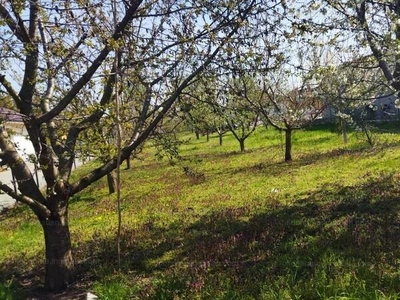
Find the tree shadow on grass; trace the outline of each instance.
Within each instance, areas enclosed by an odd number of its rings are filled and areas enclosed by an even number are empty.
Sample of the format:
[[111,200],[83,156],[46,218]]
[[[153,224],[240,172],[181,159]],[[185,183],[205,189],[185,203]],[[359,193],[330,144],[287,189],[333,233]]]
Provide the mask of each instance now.
[[[364,282],[372,294],[377,290],[391,291],[399,294],[400,288],[395,284],[399,262],[398,255],[400,248],[400,191],[392,182],[391,177],[385,177],[378,181],[369,182],[361,186],[330,189],[317,191],[309,197],[289,206],[280,206],[249,217],[244,208],[227,209],[202,218],[187,229],[185,241],[186,247],[175,261],[186,261],[190,268],[196,270],[196,274],[191,274],[188,278],[204,279],[210,277],[218,281],[218,278],[228,278],[233,281],[233,285],[240,291],[256,297],[266,281],[279,283],[280,278],[293,276],[291,284],[296,284],[301,281],[313,282],[321,288],[343,276],[354,276],[353,281],[360,285]],[[207,266],[205,274],[201,275],[201,269]],[[303,294],[306,299],[317,296]],[[324,281],[319,281],[319,276],[325,276]]]
[[[372,149],[366,150],[365,148],[355,149],[345,149],[341,148],[339,149],[335,149],[327,152],[306,154],[302,155],[298,158],[291,161],[284,161],[268,163],[259,163],[249,166],[234,169],[230,170],[233,174],[245,172],[257,173],[261,173],[268,174],[268,176],[278,176],[287,173],[288,171],[292,172],[299,168],[306,166],[312,165],[316,163],[322,163],[328,160],[334,159],[340,157],[347,156],[351,157],[355,159],[361,155],[363,155],[363,157],[376,155],[380,150],[381,148]],[[224,173],[226,172],[224,169]]]
[[[284,161],[282,153],[277,162],[270,159],[266,162],[260,162],[242,167],[227,167],[223,169],[219,169],[213,174],[218,175],[229,176],[229,174],[245,173],[266,174],[269,176],[279,176],[288,172],[288,171],[292,172],[299,168],[319,163],[323,163],[329,160],[344,157],[355,159],[359,158],[360,156],[364,157],[374,156],[389,148],[400,146],[400,142],[383,142],[371,148],[368,144],[360,145],[355,148],[339,148],[324,152],[297,153],[292,161]],[[213,154],[211,158],[218,160],[231,158],[237,155],[243,155],[255,152],[264,151],[268,152],[275,151],[283,146],[279,145],[269,146],[269,147],[246,150],[245,154],[238,152],[232,152]],[[211,156],[208,154],[202,157],[206,157]]]
[[[191,299],[196,295],[206,299],[216,298],[223,290],[230,289],[234,295],[259,298],[272,290],[277,293],[284,290],[307,299],[320,299],[323,292],[327,298],[333,297],[339,292],[347,292],[361,286],[364,290],[355,296],[367,298],[379,291],[390,294],[400,293],[400,288],[397,283],[400,247],[400,189],[396,180],[389,176],[369,181],[362,185],[351,187],[332,186],[320,189],[312,194],[289,205],[283,205],[267,200],[258,207],[233,207],[198,216],[195,210],[184,210],[170,213],[178,213],[189,222],[175,222],[162,225],[155,220],[134,229],[124,228],[122,238],[122,273],[132,278],[132,285],[139,284],[135,297],[156,299],[162,296],[172,300],[174,296]],[[78,243],[75,251],[79,274],[75,287],[90,287],[92,283],[114,276],[117,265],[116,238],[103,238],[99,231],[99,236],[94,235],[92,241]],[[20,256],[10,264],[0,266],[2,278],[20,263],[24,258]],[[31,272],[42,272],[42,267],[38,263]],[[22,274],[13,273],[18,280]]]

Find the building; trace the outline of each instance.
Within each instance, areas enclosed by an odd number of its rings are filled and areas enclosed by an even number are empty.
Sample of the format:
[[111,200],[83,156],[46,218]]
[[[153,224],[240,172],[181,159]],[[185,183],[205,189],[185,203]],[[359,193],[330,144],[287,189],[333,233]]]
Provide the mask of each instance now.
[[369,113],[369,118],[378,121],[384,121],[395,120],[399,119],[400,115],[400,109],[397,107],[396,102],[397,98],[395,94],[391,93],[392,94],[387,94],[381,93],[383,94],[378,94],[372,103],[371,111]]
[[11,139],[15,144],[19,153],[24,159],[28,159],[32,155],[34,155],[34,149],[32,144],[27,137],[27,132],[23,122],[23,115],[17,112],[7,108],[0,107],[0,124],[6,128],[11,136]]

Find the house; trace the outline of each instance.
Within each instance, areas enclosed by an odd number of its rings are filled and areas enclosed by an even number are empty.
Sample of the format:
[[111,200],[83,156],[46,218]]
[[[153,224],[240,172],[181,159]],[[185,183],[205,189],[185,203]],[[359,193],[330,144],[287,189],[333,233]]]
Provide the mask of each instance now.
[[35,154],[33,146],[27,137],[27,132],[25,126],[23,122],[23,115],[17,112],[7,108],[0,107],[0,124],[6,128],[11,136],[11,139],[15,144],[19,153],[24,159],[28,159],[31,155]]
[[373,120],[380,121],[386,121],[399,119],[400,115],[400,109],[397,107],[396,102],[397,98],[395,94],[391,93],[389,94],[381,93],[376,96],[372,103],[372,107],[370,109],[368,117]]
[[[34,164],[30,162],[30,158],[35,154],[33,146],[29,139],[27,137],[27,131],[24,125],[23,120],[23,115],[17,112],[7,108],[0,107],[0,126],[4,126],[9,133],[11,139],[16,146],[17,150],[22,157],[28,162],[28,166],[35,175],[35,179],[39,182],[39,181],[43,181],[41,176],[38,175],[38,168]],[[3,184],[7,184],[15,190],[17,189],[14,178],[12,174],[11,169],[2,167],[0,170],[0,180]],[[15,200],[7,195],[0,192],[0,212],[5,208],[14,206]],[[1,160],[0,161],[0,165],[2,165]]]
[[17,134],[26,134],[25,125],[24,127],[23,119],[23,115],[17,112],[7,108],[1,107],[0,108],[0,123],[7,128],[11,130]]

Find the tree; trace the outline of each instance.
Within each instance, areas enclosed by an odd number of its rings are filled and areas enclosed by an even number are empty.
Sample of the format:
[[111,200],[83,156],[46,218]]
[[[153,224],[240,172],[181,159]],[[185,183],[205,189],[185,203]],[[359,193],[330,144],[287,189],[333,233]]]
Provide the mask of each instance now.
[[220,110],[229,130],[239,143],[241,152],[245,152],[245,140],[254,132],[259,121],[259,113],[250,105],[251,101],[254,97],[259,97],[258,94],[259,90],[254,83],[253,78],[246,76],[241,76],[238,78],[228,79],[225,86],[225,93],[221,95],[224,99],[222,109]]
[[[68,222],[68,204],[71,197],[117,168],[117,163],[126,159],[148,138],[185,88],[213,62],[228,40],[232,39],[251,15],[270,11],[267,5],[259,6],[257,0],[239,1],[167,1],[135,0],[119,2],[113,1],[70,1],[60,2],[31,0],[27,1],[1,1],[0,6],[0,56],[0,83],[3,91],[11,97],[17,109],[24,117],[24,122],[46,182],[46,188],[44,194],[35,182],[32,174],[16,150],[4,128],[0,128],[0,158],[8,163],[18,183],[18,192],[0,182],[0,189],[18,201],[29,206],[41,224],[44,231],[46,264],[45,287],[51,290],[61,290],[74,280],[75,272]],[[115,96],[116,81],[120,92],[128,87],[130,78],[140,78],[140,83],[146,87],[145,95],[132,100],[136,114],[131,117],[133,125],[129,135],[122,146],[120,158],[114,155],[99,166],[72,183],[70,177],[77,146],[81,141],[82,134],[109,117],[110,106]],[[173,90],[168,83],[173,79],[176,68],[185,68],[185,77]],[[109,16],[112,9],[116,14],[115,21],[110,20]],[[118,64],[114,63],[118,53]],[[134,71],[135,75],[128,74]]]
[[365,118],[373,106],[373,102],[378,92],[385,89],[382,79],[374,65],[373,57],[354,57],[354,58],[336,65],[332,64],[315,70],[315,77],[318,82],[316,90],[322,101],[327,102],[328,105],[335,110],[335,113],[340,123],[340,127],[343,137],[344,144],[347,144],[347,127],[349,123],[354,123],[361,128],[366,135],[368,141],[372,146],[372,140],[366,124]]
[[195,131],[198,140],[200,133],[205,133],[209,142],[210,133],[217,131],[219,138],[219,144],[222,145],[222,140],[223,136],[228,130],[223,114],[221,114],[221,109],[219,101],[219,97],[220,91],[218,90],[217,79],[215,75],[207,69],[202,78],[200,78],[195,82],[183,93],[179,103],[179,109],[188,124],[190,129]]
[[400,41],[400,25],[399,21],[400,13],[400,1],[370,1],[364,0],[358,1],[322,0],[304,3],[303,9],[303,13],[315,15],[313,19],[308,19],[298,20],[297,25],[302,26],[306,31],[323,32],[327,35],[326,42],[336,51],[341,51],[348,49],[365,57],[371,56],[374,57],[376,63],[374,67],[380,69],[389,87],[398,94],[400,91],[400,64],[399,62],[400,54],[398,45]]
[[295,84],[289,84],[285,81],[288,77],[287,74],[279,74],[264,82],[263,94],[259,101],[255,103],[258,107],[260,112],[271,126],[279,130],[284,131],[285,135],[285,161],[292,161],[292,135],[293,131],[303,128],[313,122],[321,113],[325,109],[325,105],[316,97],[313,86],[311,84],[310,77],[303,77],[299,83],[295,78]]
[[186,97],[180,102],[180,108],[187,123],[189,128],[195,132],[197,140],[199,138],[201,133],[206,134],[207,138],[207,141],[209,141],[209,136],[214,130],[214,123],[215,115],[211,106],[209,103],[210,99],[206,99],[208,95],[199,91],[194,91],[190,87],[186,93],[185,92]]
[[282,28],[283,32],[282,38],[275,36],[269,44],[275,43],[282,44],[283,49],[288,50],[284,53],[280,52],[269,60],[269,67],[258,72],[257,85],[260,91],[256,97],[247,99],[260,115],[273,127],[285,133],[285,161],[292,161],[292,135],[293,131],[303,128],[311,124],[322,112],[326,107],[325,103],[318,98],[315,91],[316,83],[314,76],[314,71],[318,65],[316,48],[310,48],[306,42],[310,39],[304,32],[292,24],[292,26]]
[[[364,0],[360,1],[338,1],[324,1],[318,2],[317,8],[320,13],[327,16],[325,24],[312,24],[312,26],[318,28],[325,27],[332,31],[338,32],[342,37],[346,36],[352,38],[352,42],[346,44],[347,48],[354,49],[366,57],[373,57],[375,61],[374,69],[380,69],[381,73],[385,79],[387,87],[389,87],[398,98],[400,95],[400,65],[399,61],[400,57],[399,45],[400,41],[400,1],[368,1]],[[366,135],[368,142],[372,145],[373,142],[366,126],[361,127]],[[387,89],[383,89],[379,92],[387,92]]]

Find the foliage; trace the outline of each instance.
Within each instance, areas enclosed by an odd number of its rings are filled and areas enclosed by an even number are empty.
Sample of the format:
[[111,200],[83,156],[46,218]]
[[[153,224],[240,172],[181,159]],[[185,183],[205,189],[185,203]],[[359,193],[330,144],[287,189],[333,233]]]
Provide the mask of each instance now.
[[251,105],[251,101],[260,97],[260,92],[253,78],[243,75],[237,78],[227,78],[221,87],[222,90],[220,102],[222,100],[220,112],[226,123],[229,130],[240,144],[240,150],[242,153],[245,149],[244,141],[254,132],[259,121],[259,113]]
[[[350,57],[347,57],[346,61],[350,62],[359,57],[363,60],[369,60],[370,56],[374,58],[375,64],[372,68],[377,69],[379,68],[386,81],[387,86],[397,93],[400,89],[399,72],[399,66],[396,62],[398,58],[399,32],[399,11],[395,2],[391,3],[363,1],[339,1],[310,1],[304,4],[303,9],[304,14],[314,16],[315,22],[310,19],[297,20],[296,24],[302,27],[307,32],[316,32],[320,34],[324,34],[325,40],[324,44],[328,44],[336,52],[350,53]],[[366,71],[371,71],[371,68]]]
[[189,87],[186,92],[182,95],[178,104],[182,115],[188,124],[188,128],[196,133],[197,138],[199,138],[200,133],[208,135],[213,132],[224,126],[223,118],[218,114],[216,106],[218,101],[217,87],[214,79],[207,71],[203,77]]
[[339,122],[339,127],[343,133],[344,143],[347,144],[347,125],[359,127],[364,134],[372,147],[372,143],[370,125],[368,121],[373,115],[377,108],[373,103],[377,95],[383,90],[387,89],[382,83],[382,79],[377,70],[373,68],[374,62],[372,57],[358,57],[350,61],[344,62],[336,67],[332,65],[315,71],[317,81],[318,81],[317,93],[321,100],[329,105],[329,109],[333,110]]
[[181,158],[179,152],[179,146],[183,144],[185,141],[178,140],[174,134],[166,132],[161,130],[152,137],[152,143],[156,149],[155,155],[158,159],[162,160],[165,156],[172,161],[173,159],[180,160]]

